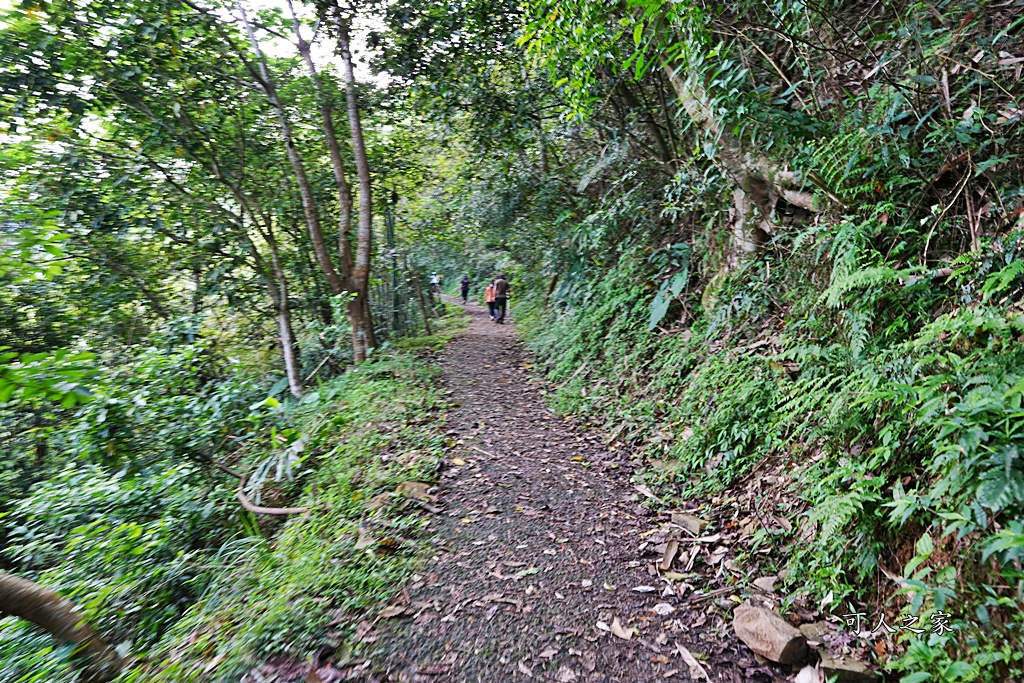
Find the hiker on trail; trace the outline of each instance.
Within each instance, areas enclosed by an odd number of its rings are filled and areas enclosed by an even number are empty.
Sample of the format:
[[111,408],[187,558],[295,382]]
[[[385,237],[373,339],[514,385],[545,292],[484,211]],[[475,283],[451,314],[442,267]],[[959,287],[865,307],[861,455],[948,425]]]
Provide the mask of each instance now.
[[460,283],[462,303],[463,305],[467,304],[470,288],[470,281],[467,275],[464,275]]
[[498,324],[503,324],[506,312],[507,302],[510,286],[504,274],[499,274],[498,279],[494,282],[495,306],[495,319]]
[[495,280],[492,279],[485,289],[485,301],[488,307],[490,320],[495,320],[495,315],[496,311],[495,304],[495,297],[494,288]]
[[435,272],[431,275],[430,280],[431,292],[440,293],[440,279],[438,274]]

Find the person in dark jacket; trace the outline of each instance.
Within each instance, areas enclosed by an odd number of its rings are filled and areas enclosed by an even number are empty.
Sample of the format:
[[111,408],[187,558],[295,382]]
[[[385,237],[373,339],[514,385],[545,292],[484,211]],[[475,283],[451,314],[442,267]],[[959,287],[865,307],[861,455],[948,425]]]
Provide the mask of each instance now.
[[469,295],[470,287],[470,281],[467,275],[464,275],[460,283],[461,295],[463,305],[467,304]]
[[504,274],[500,274],[494,284],[494,290],[496,317],[495,319],[498,324],[503,324],[505,318],[508,296],[510,290],[510,286]]

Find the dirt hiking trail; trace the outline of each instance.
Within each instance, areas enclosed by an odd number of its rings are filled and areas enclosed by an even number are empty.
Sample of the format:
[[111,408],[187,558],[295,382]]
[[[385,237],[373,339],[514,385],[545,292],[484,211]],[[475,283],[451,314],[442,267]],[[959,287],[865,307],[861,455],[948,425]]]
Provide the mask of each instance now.
[[401,617],[380,620],[366,639],[373,641],[371,680],[409,682],[597,681],[631,683],[668,680],[755,681],[788,680],[778,672],[759,666],[726,626],[729,605],[717,606],[723,595],[688,594],[658,573],[669,517],[650,510],[633,482],[626,458],[606,448],[606,435],[588,431],[548,409],[541,394],[544,384],[531,374],[529,357],[508,320],[504,326],[489,321],[486,309],[470,302],[465,308],[472,318],[467,332],[449,344],[442,355],[443,380],[454,406],[448,411],[449,434],[458,444],[449,453],[436,491],[441,511],[431,517],[433,555],[394,604]]

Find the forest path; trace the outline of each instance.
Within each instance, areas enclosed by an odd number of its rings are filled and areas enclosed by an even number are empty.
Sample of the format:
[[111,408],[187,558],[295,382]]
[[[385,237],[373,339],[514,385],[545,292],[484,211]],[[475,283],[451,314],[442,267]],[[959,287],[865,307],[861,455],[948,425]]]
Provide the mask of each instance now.
[[[379,621],[374,632],[373,680],[409,682],[595,681],[628,683],[693,680],[676,643],[700,657],[712,681],[771,680],[772,676],[739,651],[720,620],[706,617],[710,598],[688,611],[671,583],[658,576],[655,546],[664,540],[668,520],[644,506],[625,460],[607,448],[604,434],[586,431],[546,407],[541,392],[544,386],[531,375],[528,355],[511,326],[490,322],[485,308],[472,303],[465,307],[472,319],[468,331],[450,343],[442,355],[443,380],[454,406],[448,412],[449,434],[458,444],[447,456],[437,492],[443,511],[431,517],[433,555],[397,600],[405,618]],[[752,667],[765,675],[751,677]]]

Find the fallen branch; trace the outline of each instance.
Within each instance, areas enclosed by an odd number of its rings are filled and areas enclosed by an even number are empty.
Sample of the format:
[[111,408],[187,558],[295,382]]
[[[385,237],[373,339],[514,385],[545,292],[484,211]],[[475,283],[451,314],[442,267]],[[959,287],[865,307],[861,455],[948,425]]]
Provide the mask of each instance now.
[[105,683],[117,677],[124,662],[84,620],[76,605],[49,589],[33,582],[0,571],[0,613],[22,618],[44,629],[58,642],[76,646],[72,656],[83,660],[82,681],[86,683]]
[[725,587],[717,589],[698,595],[691,595],[688,601],[691,603],[697,603],[726,594],[734,590],[734,587]]
[[236,496],[243,508],[255,514],[276,515],[300,514],[309,511],[309,506],[289,508],[264,507],[255,505],[244,493],[244,489],[247,479],[247,475],[240,475],[222,466],[222,470],[239,476],[239,486],[236,492]]
[[323,366],[331,357],[333,355],[333,351],[330,351],[324,358],[310,374],[303,380],[303,384],[307,383]]

